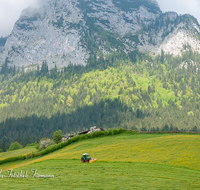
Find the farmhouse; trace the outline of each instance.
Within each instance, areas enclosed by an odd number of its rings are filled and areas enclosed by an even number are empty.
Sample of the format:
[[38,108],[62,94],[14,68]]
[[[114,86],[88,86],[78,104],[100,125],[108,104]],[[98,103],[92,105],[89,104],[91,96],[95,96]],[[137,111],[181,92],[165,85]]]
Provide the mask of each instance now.
[[[83,131],[77,134],[78,135],[87,134],[88,134],[98,131],[104,131],[104,129],[100,128],[96,128],[96,126],[92,127],[89,129],[91,130]],[[77,135],[71,135],[70,136],[64,135],[61,141],[62,142],[64,142],[71,138],[72,137]]]

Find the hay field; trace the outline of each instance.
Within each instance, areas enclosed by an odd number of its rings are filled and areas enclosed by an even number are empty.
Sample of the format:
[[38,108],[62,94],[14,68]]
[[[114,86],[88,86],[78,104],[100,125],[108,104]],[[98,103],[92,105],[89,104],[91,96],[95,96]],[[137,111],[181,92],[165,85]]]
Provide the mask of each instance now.
[[10,151],[0,153],[0,160],[2,160],[6,158],[11,157],[22,155],[26,155],[33,152],[35,152],[38,150],[33,146],[28,146],[30,147],[26,147],[22,149]]
[[[65,189],[148,189],[199,189],[200,185],[200,135],[174,134],[146,134],[134,135],[126,133],[116,136],[102,137],[94,139],[89,139],[75,143],[53,153],[40,158],[14,162],[1,165],[0,166],[6,176],[6,170],[12,168],[14,172],[29,170],[30,178],[22,179],[16,179],[6,178],[0,179],[1,187],[10,188],[14,187],[11,182],[14,180],[15,189],[46,189],[59,189],[63,187]],[[87,152],[92,157],[99,160],[91,164],[80,162],[81,154]],[[31,169],[37,169],[39,173],[45,175],[54,175],[54,178],[48,179],[31,178],[31,174]]]

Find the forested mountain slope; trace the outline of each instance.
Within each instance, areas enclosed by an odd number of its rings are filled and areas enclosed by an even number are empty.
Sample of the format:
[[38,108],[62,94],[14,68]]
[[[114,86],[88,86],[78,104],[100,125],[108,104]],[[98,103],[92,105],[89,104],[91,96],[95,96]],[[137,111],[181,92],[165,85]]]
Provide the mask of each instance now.
[[1,77],[0,104],[0,127],[1,131],[0,136],[0,148],[6,149],[11,141],[17,140],[24,145],[38,140],[43,137],[51,137],[54,131],[60,129],[65,133],[72,133],[87,129],[94,125],[105,129],[113,127],[123,127],[127,129],[137,129],[143,131],[170,130],[199,131],[199,122],[200,78],[199,71],[200,55],[191,51],[184,51],[182,56],[172,57],[174,56],[162,53],[162,54],[154,57],[136,52],[127,55],[123,53],[115,53],[105,56],[103,54],[98,58],[95,56],[89,60],[88,65],[84,67],[80,66],[70,66],[66,68],[61,72],[57,72],[57,67],[48,72],[48,66],[44,62],[41,70],[19,73],[4,66],[4,73]]
[[40,2],[36,7],[31,7],[23,11],[12,32],[7,38],[0,38],[0,126],[0,148],[6,150],[12,141],[18,141],[24,145],[37,141],[43,137],[51,137],[54,131],[60,129],[65,133],[74,133],[95,126],[101,127],[106,129],[112,127],[123,127],[127,129],[137,129],[142,131],[175,130],[195,131],[200,130],[199,126],[200,72],[199,68],[200,58],[200,26],[196,19],[190,15],[178,15],[174,12],[162,13],[155,0],[136,0],[132,1],[126,0],[87,0],[45,0]]

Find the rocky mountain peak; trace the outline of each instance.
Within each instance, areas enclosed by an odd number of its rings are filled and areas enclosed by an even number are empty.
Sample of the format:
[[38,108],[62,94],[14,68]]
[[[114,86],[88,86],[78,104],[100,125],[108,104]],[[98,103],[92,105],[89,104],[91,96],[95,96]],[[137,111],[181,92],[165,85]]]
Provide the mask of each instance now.
[[[162,44],[174,31],[179,31],[180,27],[181,20],[188,20],[172,12],[162,14],[162,13],[156,0],[39,0],[36,6],[24,10],[15,25],[11,34],[3,44],[0,49],[0,65],[7,59],[9,65],[18,67],[33,68],[42,64],[43,61],[47,61],[49,68],[55,67],[55,63],[59,69],[70,64],[78,64],[85,65],[88,58],[96,52],[110,53],[110,51],[118,50],[128,52],[137,48],[142,51],[159,52]],[[193,26],[199,34],[199,27],[197,23],[193,22]],[[185,22],[185,27],[191,24]],[[178,26],[179,29],[175,30]]]

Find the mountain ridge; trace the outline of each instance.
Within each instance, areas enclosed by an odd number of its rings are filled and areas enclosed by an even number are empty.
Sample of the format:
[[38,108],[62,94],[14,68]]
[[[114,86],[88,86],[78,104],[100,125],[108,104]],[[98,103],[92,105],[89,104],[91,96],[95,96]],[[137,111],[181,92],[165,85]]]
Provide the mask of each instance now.
[[[0,62],[1,66],[7,60],[9,66],[23,67],[27,69],[36,69],[38,65],[42,65],[42,61],[46,61],[50,69],[56,65],[60,69],[70,64],[79,65],[86,65],[88,58],[96,53],[101,53],[106,54],[115,51],[119,51],[129,53],[137,49],[141,51],[148,52],[152,54],[159,54],[162,48],[166,52],[176,55],[181,54],[184,45],[188,43],[191,45],[193,51],[200,51],[200,40],[193,33],[200,35],[200,27],[190,15],[179,16],[174,12],[162,13],[156,0],[136,0],[132,1],[126,0],[97,0],[93,1],[89,0],[70,0],[66,1],[62,0],[48,0],[44,1],[39,1],[38,5],[24,10],[15,25],[11,34],[7,39],[5,45],[1,45],[0,50]],[[188,17],[192,20],[193,26],[187,22]],[[173,45],[172,42],[178,42]]]

